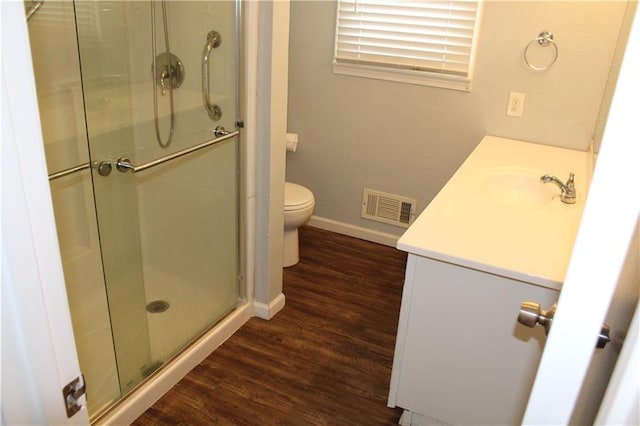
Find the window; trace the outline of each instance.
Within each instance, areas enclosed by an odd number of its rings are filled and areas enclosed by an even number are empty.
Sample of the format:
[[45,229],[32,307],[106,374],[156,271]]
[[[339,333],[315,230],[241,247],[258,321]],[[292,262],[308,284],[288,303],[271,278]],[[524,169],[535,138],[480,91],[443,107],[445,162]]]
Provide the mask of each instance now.
[[335,73],[441,87],[470,91],[475,39],[479,17],[479,1],[465,0],[338,0],[335,46],[333,69]]

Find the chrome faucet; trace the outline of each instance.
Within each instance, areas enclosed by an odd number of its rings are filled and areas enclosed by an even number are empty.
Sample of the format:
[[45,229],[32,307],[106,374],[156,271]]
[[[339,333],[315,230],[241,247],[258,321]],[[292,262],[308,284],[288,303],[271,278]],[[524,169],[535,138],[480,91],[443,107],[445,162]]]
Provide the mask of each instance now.
[[576,194],[574,180],[574,173],[570,173],[569,177],[566,183],[564,183],[554,175],[548,174],[541,176],[540,180],[545,183],[553,182],[559,186],[561,190],[561,201],[568,204],[572,204],[576,203]]

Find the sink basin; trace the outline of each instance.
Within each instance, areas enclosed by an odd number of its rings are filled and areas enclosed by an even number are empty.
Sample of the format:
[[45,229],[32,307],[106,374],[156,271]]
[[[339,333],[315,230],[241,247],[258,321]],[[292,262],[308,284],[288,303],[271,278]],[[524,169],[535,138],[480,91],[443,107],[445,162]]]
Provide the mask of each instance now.
[[480,179],[482,190],[492,201],[507,205],[525,207],[531,207],[542,206],[552,201],[557,192],[554,192],[554,186],[546,184],[540,181],[540,177],[543,173],[536,170],[529,169],[509,168],[503,168],[486,171]]

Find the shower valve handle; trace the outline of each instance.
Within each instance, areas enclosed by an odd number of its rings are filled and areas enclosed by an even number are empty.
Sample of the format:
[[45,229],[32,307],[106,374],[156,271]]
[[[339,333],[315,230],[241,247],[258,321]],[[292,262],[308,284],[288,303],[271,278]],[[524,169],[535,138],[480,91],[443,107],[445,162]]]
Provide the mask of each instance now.
[[165,67],[165,69],[162,72],[159,81],[161,88],[161,92],[162,96],[165,96],[166,94],[166,87],[165,80],[169,75]]
[[164,77],[163,77],[160,79],[161,91],[162,96],[165,96],[166,94],[166,88],[164,80]]

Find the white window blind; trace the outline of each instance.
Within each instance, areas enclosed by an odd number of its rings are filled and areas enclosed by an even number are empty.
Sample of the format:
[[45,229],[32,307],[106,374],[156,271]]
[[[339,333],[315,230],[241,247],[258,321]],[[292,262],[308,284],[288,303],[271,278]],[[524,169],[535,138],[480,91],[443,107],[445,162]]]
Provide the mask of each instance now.
[[[468,90],[471,74],[476,23],[479,13],[478,1],[466,0],[338,0],[334,62],[334,72],[357,75],[364,67],[369,67],[369,77],[382,78],[384,73],[403,74],[410,79],[418,79],[422,77],[459,81],[464,85],[463,90]],[[392,77],[384,79],[398,80]]]

